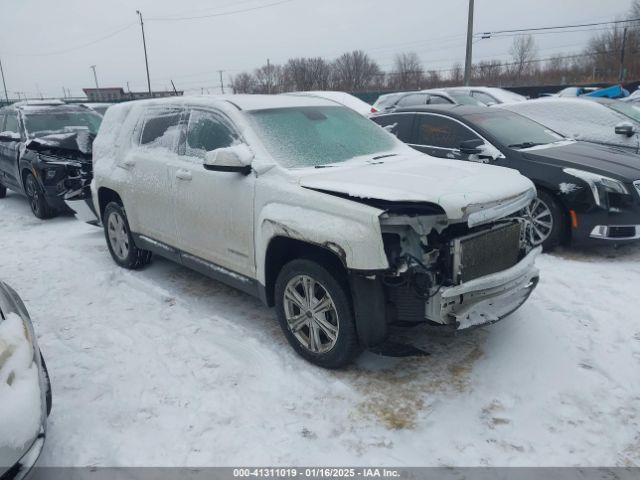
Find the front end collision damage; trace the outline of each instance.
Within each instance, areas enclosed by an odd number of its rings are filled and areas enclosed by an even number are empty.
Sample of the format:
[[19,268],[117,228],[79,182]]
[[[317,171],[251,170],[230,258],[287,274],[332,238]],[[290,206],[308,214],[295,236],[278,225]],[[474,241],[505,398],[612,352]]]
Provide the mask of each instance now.
[[91,148],[92,137],[82,132],[64,134],[60,140],[42,139],[33,139],[26,144],[21,161],[22,166],[32,171],[39,182],[49,202],[53,207],[62,210],[66,207],[81,215],[85,221],[95,220],[96,216],[91,195],[90,186],[93,176]]
[[[492,205],[474,206],[467,210],[466,222],[450,224],[444,212],[438,213],[434,205],[387,204],[380,216],[381,231],[389,268],[384,270],[366,271],[350,270],[350,280],[357,326],[361,342],[366,347],[376,346],[386,340],[389,325],[413,325],[421,323],[444,326],[456,330],[492,323],[510,314],[523,304],[537,285],[539,274],[534,264],[541,248],[532,249],[527,240],[528,222],[522,218],[508,217],[530,202],[535,193],[531,190],[515,197]],[[464,248],[470,251],[472,256],[464,256]],[[482,220],[471,215],[480,212]],[[482,248],[485,252],[477,252],[472,249]]]

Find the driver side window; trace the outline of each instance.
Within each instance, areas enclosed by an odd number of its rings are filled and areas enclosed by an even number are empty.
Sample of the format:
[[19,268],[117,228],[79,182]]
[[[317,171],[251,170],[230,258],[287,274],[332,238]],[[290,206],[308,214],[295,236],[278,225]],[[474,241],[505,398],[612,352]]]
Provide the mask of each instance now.
[[237,143],[239,138],[228,123],[219,115],[212,112],[193,109],[190,113],[187,130],[185,154],[188,156],[204,159],[207,152],[231,146]]
[[4,127],[4,131],[8,131],[16,133],[19,133],[18,121],[17,114],[13,112],[8,112],[6,115],[6,119]]

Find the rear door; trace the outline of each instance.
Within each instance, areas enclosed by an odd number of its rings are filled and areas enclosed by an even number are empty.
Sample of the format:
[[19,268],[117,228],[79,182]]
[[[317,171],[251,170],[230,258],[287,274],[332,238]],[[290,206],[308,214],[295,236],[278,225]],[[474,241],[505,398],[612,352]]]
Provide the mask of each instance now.
[[118,166],[129,171],[127,194],[124,200],[132,230],[137,233],[172,246],[177,245],[177,234],[175,216],[175,192],[171,164],[176,161],[178,156],[177,149],[182,127],[181,118],[183,111],[181,107],[171,106],[150,107],[141,118],[136,131],[135,146],[119,161]]
[[[21,189],[20,177],[18,166],[18,158],[20,150],[21,140],[17,138],[14,140],[8,140],[0,141],[0,180],[3,185],[17,189]],[[0,114],[0,131],[12,133],[16,135],[20,135],[20,130],[17,112],[9,110]]]
[[[194,108],[188,111],[187,134],[180,148],[180,155],[174,164],[176,196],[176,216],[180,249],[198,258],[249,277],[255,277],[253,222],[254,190],[255,175],[238,173],[206,170],[203,165],[206,153],[219,148],[229,147],[241,141],[241,136],[233,124],[223,113],[213,109]],[[198,260],[187,257],[185,263],[194,262]]]

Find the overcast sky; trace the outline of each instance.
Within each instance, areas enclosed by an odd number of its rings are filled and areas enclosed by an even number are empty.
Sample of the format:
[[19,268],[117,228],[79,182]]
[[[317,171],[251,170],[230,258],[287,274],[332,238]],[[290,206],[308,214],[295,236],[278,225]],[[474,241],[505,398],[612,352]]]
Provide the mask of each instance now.
[[[63,86],[80,96],[82,88],[95,86],[90,65],[96,64],[99,86],[125,86],[128,81],[132,90],[146,90],[144,59],[136,8],[144,14],[152,89],[167,89],[172,78],[178,89],[197,90],[204,86],[213,94],[219,84],[218,70],[223,69],[225,84],[230,76],[265,63],[268,57],[272,63],[281,63],[294,56],[322,56],[330,60],[347,50],[364,49],[385,69],[392,69],[394,53],[414,50],[420,57],[426,69],[449,69],[454,62],[463,62],[468,0],[99,0],[0,0],[0,53],[10,97],[20,90],[34,97],[39,89],[45,96],[61,96]],[[475,32],[607,21],[627,12],[631,0],[476,0]],[[555,54],[580,52],[594,29],[579,29],[572,33],[536,35],[540,58]],[[474,60],[493,58],[507,59],[512,37],[476,41],[474,45]],[[264,6],[255,10],[223,16],[210,15]],[[175,20],[208,15],[207,18]]]

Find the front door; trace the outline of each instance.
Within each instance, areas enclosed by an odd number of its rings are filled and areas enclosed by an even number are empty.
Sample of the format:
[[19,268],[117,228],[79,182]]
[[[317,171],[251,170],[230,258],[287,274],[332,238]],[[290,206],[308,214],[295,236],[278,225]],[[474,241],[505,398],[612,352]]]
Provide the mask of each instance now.
[[243,275],[253,277],[255,273],[253,225],[254,190],[254,175],[206,170],[202,164],[207,152],[231,146],[241,141],[241,137],[227,118],[222,113],[213,110],[193,108],[189,113],[186,138],[180,149],[181,153],[178,162],[173,163],[176,191],[176,217],[180,248],[187,253]]
[[469,154],[465,154],[460,151],[460,144],[464,141],[481,139],[481,138],[464,125],[454,120],[442,115],[425,113],[416,115],[413,138],[410,144],[415,149],[436,157],[463,160],[475,160]]

